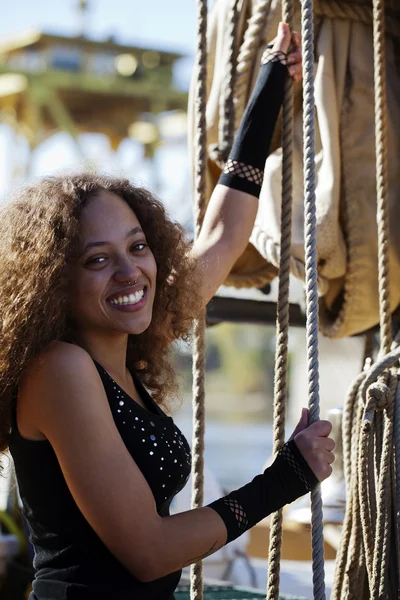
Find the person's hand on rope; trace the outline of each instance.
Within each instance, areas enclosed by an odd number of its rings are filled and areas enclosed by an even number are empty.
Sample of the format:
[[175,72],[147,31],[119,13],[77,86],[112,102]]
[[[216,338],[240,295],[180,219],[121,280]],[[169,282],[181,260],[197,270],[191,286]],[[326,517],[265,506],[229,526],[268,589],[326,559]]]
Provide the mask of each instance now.
[[289,73],[294,83],[301,81],[302,77],[302,61],[301,40],[301,36],[296,32],[291,33],[289,26],[285,23],[280,23],[278,29],[277,36],[267,47],[265,54],[266,59],[270,58],[272,61],[275,57],[279,60],[283,59],[288,68]]
[[300,420],[290,438],[294,440],[298,449],[319,481],[321,482],[332,474],[332,464],[335,459],[333,452],[335,445],[334,440],[328,436],[330,435],[332,428],[331,422],[324,420],[319,420],[308,426],[309,415],[308,410],[304,407]]

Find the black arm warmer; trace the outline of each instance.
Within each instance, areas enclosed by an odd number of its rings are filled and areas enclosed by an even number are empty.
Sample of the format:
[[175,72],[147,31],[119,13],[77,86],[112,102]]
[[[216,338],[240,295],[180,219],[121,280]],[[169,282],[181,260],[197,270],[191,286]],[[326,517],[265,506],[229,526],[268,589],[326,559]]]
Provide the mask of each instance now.
[[254,89],[239,126],[229,158],[219,179],[219,183],[250,194],[259,198],[263,178],[264,168],[276,122],[282,105],[284,92],[284,83],[288,73],[286,65],[278,61],[272,61],[261,65]]
[[228,495],[213,502],[207,506],[217,512],[224,522],[228,532],[227,543],[235,539],[271,513],[310,491],[317,485],[318,480],[298,449],[295,442],[291,440],[284,445],[279,452],[273,464],[249,483],[241,488],[232,492]]

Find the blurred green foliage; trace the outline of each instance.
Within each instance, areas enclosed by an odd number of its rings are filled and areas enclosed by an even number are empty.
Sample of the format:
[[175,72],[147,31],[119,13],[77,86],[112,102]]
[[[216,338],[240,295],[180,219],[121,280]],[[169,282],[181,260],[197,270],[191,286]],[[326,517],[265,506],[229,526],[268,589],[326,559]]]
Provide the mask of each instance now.
[[[244,324],[223,323],[208,328],[206,334],[206,392],[213,411],[224,410],[223,405],[230,402],[232,420],[246,418],[246,405],[249,413],[248,418],[257,418],[259,412],[270,418],[272,414],[275,350],[275,327]],[[175,356],[176,365],[181,377],[181,391],[186,397],[191,395],[192,368],[191,355],[192,348],[188,345],[176,347]],[[241,412],[242,416],[233,414]]]

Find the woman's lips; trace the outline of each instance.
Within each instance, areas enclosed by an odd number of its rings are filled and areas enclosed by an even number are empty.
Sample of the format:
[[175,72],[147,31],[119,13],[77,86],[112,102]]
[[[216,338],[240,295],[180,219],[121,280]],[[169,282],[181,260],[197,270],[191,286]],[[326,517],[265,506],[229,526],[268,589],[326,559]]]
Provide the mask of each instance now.
[[[147,299],[147,288],[145,287],[141,289],[143,289],[143,295],[141,299],[137,302],[133,304],[116,304],[112,303],[110,299],[107,300],[108,305],[112,308],[122,312],[136,312],[142,309],[146,305]],[[127,292],[122,294],[117,297],[128,296],[132,293]]]

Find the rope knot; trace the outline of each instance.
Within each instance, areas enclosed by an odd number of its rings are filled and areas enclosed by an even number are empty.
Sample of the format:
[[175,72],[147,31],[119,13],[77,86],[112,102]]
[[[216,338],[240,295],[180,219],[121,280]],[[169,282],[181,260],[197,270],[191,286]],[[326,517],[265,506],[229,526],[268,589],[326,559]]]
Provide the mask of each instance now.
[[366,410],[369,411],[369,410],[382,411],[386,409],[389,405],[392,399],[391,389],[385,384],[381,382],[376,382],[372,383],[368,389],[368,404]]

